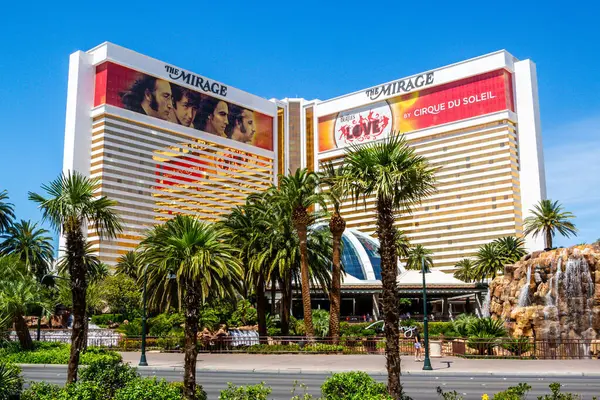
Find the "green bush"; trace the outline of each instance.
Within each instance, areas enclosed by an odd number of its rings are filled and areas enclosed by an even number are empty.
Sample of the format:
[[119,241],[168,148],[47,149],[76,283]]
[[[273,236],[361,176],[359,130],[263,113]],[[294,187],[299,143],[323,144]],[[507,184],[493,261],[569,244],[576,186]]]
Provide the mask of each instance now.
[[321,387],[322,397],[323,400],[363,400],[367,399],[372,400],[387,400],[392,398],[387,393],[387,388],[385,384],[374,381],[374,379],[364,372],[346,372],[334,374],[325,380]]
[[235,310],[230,317],[227,322],[228,325],[234,327],[251,325],[255,325],[257,322],[257,312],[255,308],[251,304],[247,299],[239,301]]
[[[500,392],[495,394],[492,400],[522,400],[527,398],[527,392],[532,388],[529,384],[521,383],[516,386],[510,387],[505,391]],[[546,399],[545,397],[542,399],[549,400],[562,400],[561,398],[557,397],[549,397]],[[564,400],[570,399],[572,398],[566,398]]]
[[[69,359],[70,345],[62,343],[56,343],[34,342],[35,347],[32,351],[22,351],[18,344],[5,347],[0,349],[0,359],[13,363],[24,364],[67,364]],[[121,356],[116,352],[100,348],[89,347],[86,351],[81,354],[80,364],[86,365],[98,360],[122,360]]]
[[300,348],[298,344],[277,345],[259,344],[257,345],[250,346],[245,349],[246,353],[258,354],[281,353],[296,353],[300,352]]
[[366,323],[355,323],[351,324],[345,321],[340,323],[340,334],[343,338],[345,336],[358,337],[362,337],[375,336],[377,333],[375,329],[367,329],[365,328],[373,323],[368,322]]
[[[170,383],[164,380],[158,380],[155,378],[140,378],[130,381],[122,388],[118,390],[115,395],[114,400],[181,400],[183,393],[183,386],[182,382]],[[206,394],[203,390],[201,385],[197,385],[196,390],[196,398],[199,400],[206,400]]]
[[[428,324],[429,336],[439,336],[443,335],[447,337],[455,337],[460,335],[454,329],[453,322],[429,322]],[[423,331],[420,326],[420,331]]]
[[312,310],[312,315],[314,332],[316,336],[325,337],[329,334],[329,320],[330,316],[328,311],[323,309]]
[[95,382],[102,390],[102,397],[97,400],[104,399],[109,400],[113,398],[117,390],[124,387],[129,382],[139,378],[138,371],[127,364],[120,363],[122,361],[115,359],[99,359],[91,362],[89,366],[82,368],[79,376],[81,382]]
[[533,348],[533,344],[528,337],[517,337],[508,340],[502,341],[501,346],[506,350],[512,353],[513,355],[520,356],[532,350]]
[[98,315],[95,315],[91,317],[91,321],[93,324],[100,325],[108,325],[111,320],[114,324],[114,322],[121,323],[125,320],[125,317],[121,314],[102,314]]
[[184,315],[177,313],[172,314],[162,313],[148,320],[149,330],[150,336],[161,337],[165,337],[169,335],[172,331],[177,331],[181,330],[181,326],[185,320]]
[[15,365],[9,363],[5,361],[0,360],[0,400],[7,400],[13,397],[18,395],[21,391],[23,386],[23,380],[20,375],[21,371],[19,367]]
[[[551,390],[552,394],[538,397],[539,400],[580,400],[581,396],[575,394],[569,393],[561,393],[561,383],[555,382],[549,385]],[[497,398],[495,396],[493,400],[505,400],[505,398]],[[526,386],[527,390],[531,389],[530,385],[520,384]],[[513,400],[507,397],[506,400],[511,400]],[[596,397],[592,398],[596,400]]]
[[336,345],[328,344],[316,343],[318,344],[312,344],[304,346],[303,351],[313,353],[340,353],[344,351],[344,346],[340,345]]
[[460,314],[453,322],[453,327],[456,332],[462,337],[466,337],[470,335],[470,328],[473,322],[478,318],[471,314]]
[[29,388],[24,391],[21,396],[21,400],[52,400],[59,399],[62,394],[63,390],[60,386],[43,382],[36,382],[31,384]]
[[137,318],[126,324],[121,324],[117,330],[119,332],[124,334],[129,337],[140,337],[142,333],[142,322],[141,318]]
[[267,400],[269,395],[273,390],[269,387],[264,385],[264,382],[256,385],[241,386],[237,386],[231,383],[228,383],[228,388],[220,392],[219,400]]

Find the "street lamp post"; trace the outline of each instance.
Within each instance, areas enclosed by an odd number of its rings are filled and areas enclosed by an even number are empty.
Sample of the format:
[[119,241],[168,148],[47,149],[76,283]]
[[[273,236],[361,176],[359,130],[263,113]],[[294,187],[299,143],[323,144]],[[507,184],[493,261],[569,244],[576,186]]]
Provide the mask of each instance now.
[[429,348],[428,327],[427,306],[426,283],[426,279],[425,275],[426,273],[425,264],[425,260],[422,256],[421,261],[423,281],[423,298],[424,316],[423,320],[424,332],[424,342],[425,354],[423,370],[432,370],[432,368],[429,356]]
[[143,303],[142,327],[141,357],[138,366],[148,366],[145,350],[146,344],[146,298],[147,276],[147,270],[148,266],[146,265],[144,269],[144,274],[143,297],[142,299]]

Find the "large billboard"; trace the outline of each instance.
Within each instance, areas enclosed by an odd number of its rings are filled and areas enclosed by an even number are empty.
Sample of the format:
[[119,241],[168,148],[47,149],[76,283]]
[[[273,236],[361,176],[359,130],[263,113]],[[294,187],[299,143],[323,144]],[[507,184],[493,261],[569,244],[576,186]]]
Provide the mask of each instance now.
[[[273,151],[273,117],[195,90],[110,62],[106,62],[97,66],[94,96],[94,106],[108,104],[171,122],[180,125]],[[204,86],[196,85],[206,92],[226,95],[226,86],[215,87],[216,83],[212,83],[203,81]]]
[[387,137],[392,130],[405,133],[508,109],[514,111],[511,74],[505,70],[498,70],[447,84],[422,90],[322,117],[318,121],[319,152],[345,147],[357,143],[367,142]]

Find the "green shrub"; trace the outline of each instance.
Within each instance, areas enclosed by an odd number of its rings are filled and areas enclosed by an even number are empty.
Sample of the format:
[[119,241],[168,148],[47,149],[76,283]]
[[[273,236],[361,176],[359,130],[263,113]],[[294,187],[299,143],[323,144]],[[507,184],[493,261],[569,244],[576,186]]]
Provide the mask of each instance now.
[[533,344],[528,337],[517,337],[502,342],[501,345],[504,349],[512,353],[513,355],[520,356],[532,350],[533,348]]
[[273,390],[269,387],[264,385],[264,382],[256,385],[241,386],[237,386],[231,383],[228,383],[228,388],[220,392],[219,400],[267,400],[269,395]]
[[[569,393],[561,393],[561,383],[555,382],[549,385],[552,393],[551,395],[546,395],[538,397],[539,400],[581,400],[581,396],[575,394]],[[520,384],[526,386],[527,390],[531,389],[530,385]],[[505,400],[505,398],[498,398],[494,397],[494,400]],[[513,400],[507,397],[506,400]]]
[[[183,386],[181,383],[169,383],[164,380],[158,380],[155,378],[138,378],[127,383],[126,386],[118,390],[115,395],[114,400],[182,400]],[[199,384],[197,387],[196,394],[198,400],[206,400],[206,395]]]
[[351,324],[345,321],[340,323],[340,334],[343,338],[344,336],[363,337],[374,336],[377,334],[376,329],[367,329],[365,328],[373,323],[368,322],[366,323],[355,323]]
[[0,360],[0,400],[6,400],[18,395],[21,391],[23,386],[23,380],[20,375],[21,371],[19,367],[4,361]]
[[[453,322],[429,322],[428,324],[429,336],[438,336],[443,335],[447,337],[455,337],[460,335],[454,329]],[[420,326],[420,331],[423,332],[422,328]]]
[[117,390],[124,387],[129,382],[139,378],[138,371],[127,364],[123,364],[120,360],[103,358],[95,360],[86,367],[82,368],[79,376],[81,382],[95,382],[102,390],[102,395],[101,399],[105,399],[109,400],[113,398]]
[[121,314],[101,314],[99,315],[95,315],[91,317],[91,321],[93,324],[100,325],[108,325],[110,321],[118,323],[122,323],[125,319],[125,317]]
[[56,400],[96,400],[103,399],[103,389],[95,382],[86,381],[88,382],[78,382],[71,384],[67,385],[67,387],[61,391],[61,395]]
[[[519,383],[517,386],[511,387],[504,391],[495,394],[492,400],[522,400],[526,398],[527,392],[531,389],[530,385],[523,383]],[[558,397],[550,397],[548,398],[544,400],[563,400]],[[567,400],[572,398],[564,398]]]
[[344,346],[340,345],[326,344],[319,343],[315,344],[306,345],[303,349],[303,351],[313,353],[340,353],[344,351]]
[[385,384],[374,381],[374,379],[364,372],[345,372],[343,373],[337,373],[326,379],[321,387],[322,397],[323,400],[363,400],[367,399],[372,400],[378,399],[383,400],[387,400],[392,398],[387,394],[387,388]]
[[230,326],[234,327],[250,325],[255,325],[257,322],[257,312],[255,308],[251,304],[247,299],[239,301],[235,310],[232,314],[227,323]]
[[[34,350],[28,351],[22,351],[19,345],[13,345],[0,349],[0,359],[4,360],[8,362],[23,364],[67,364],[69,359],[70,345],[62,343],[36,343],[34,345]],[[106,360],[113,359],[122,360],[121,356],[116,352],[94,347],[89,347],[86,351],[81,354],[80,364],[85,365],[97,360],[106,359]]]
[[300,352],[300,346],[294,343],[293,344],[281,345],[275,345],[261,344],[250,346],[245,349],[246,352],[256,354],[282,353],[296,353]]
[[175,330],[181,330],[181,326],[184,322],[184,315],[177,313],[172,314],[162,313],[148,320],[149,330],[150,336],[161,337],[167,336],[176,328]]
[[[195,392],[196,400],[207,400],[207,394],[203,389],[202,385],[196,383],[196,388]],[[178,389],[183,396],[184,390],[184,386],[183,382],[171,382],[170,385]]]
[[470,336],[467,341],[467,346],[477,351],[479,355],[491,355],[494,347],[496,347],[497,343],[497,338],[493,335],[482,332],[475,335]]
[[140,337],[142,333],[142,322],[141,318],[137,318],[126,324],[121,324],[117,330],[119,332],[124,334],[129,337]]
[[312,315],[313,321],[314,332],[316,336],[325,337],[329,334],[329,311],[322,309],[317,309],[312,311]]
[[44,382],[36,382],[31,384],[29,388],[24,391],[21,396],[21,400],[54,400],[60,398],[61,394],[63,390],[60,386],[51,384]]

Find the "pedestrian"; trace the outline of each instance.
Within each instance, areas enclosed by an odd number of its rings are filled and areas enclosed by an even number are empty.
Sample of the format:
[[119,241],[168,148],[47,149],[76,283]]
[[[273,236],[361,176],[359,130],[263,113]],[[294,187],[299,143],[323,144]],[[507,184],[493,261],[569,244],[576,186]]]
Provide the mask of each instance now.
[[422,347],[420,334],[418,330],[415,331],[414,341],[415,357],[415,361],[421,361],[421,349]]

